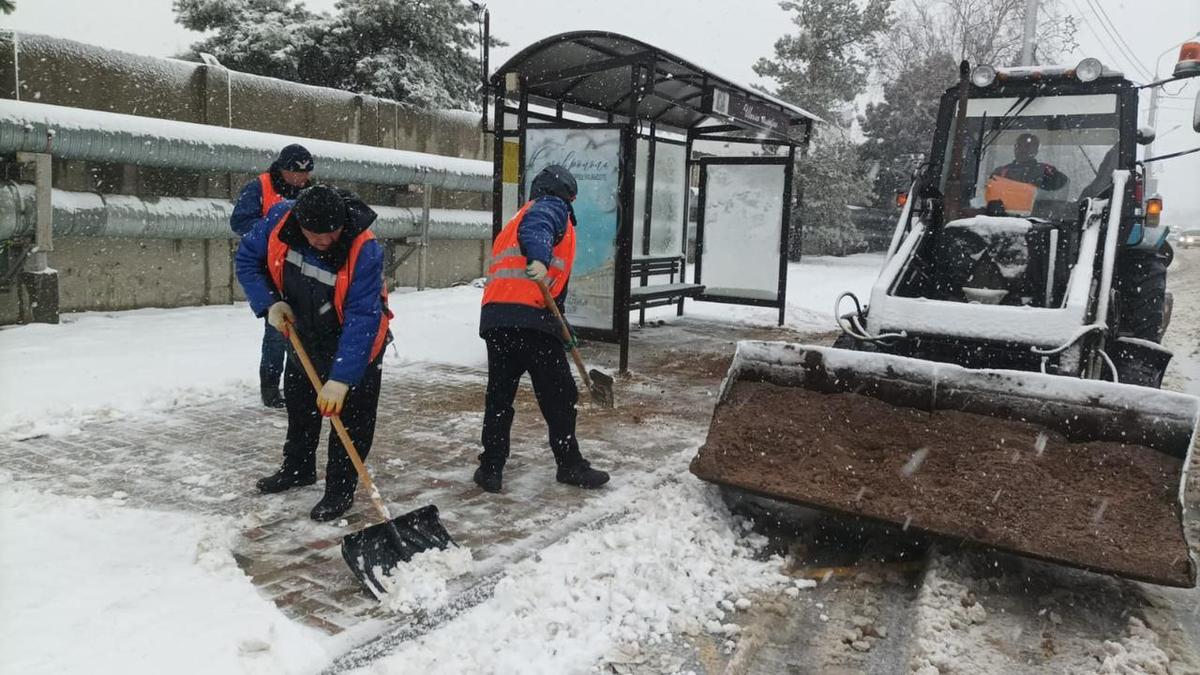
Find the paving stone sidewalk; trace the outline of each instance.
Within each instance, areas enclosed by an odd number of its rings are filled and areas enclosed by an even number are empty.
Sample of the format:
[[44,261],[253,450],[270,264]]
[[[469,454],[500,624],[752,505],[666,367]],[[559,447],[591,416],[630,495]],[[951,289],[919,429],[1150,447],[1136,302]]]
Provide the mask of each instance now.
[[[800,339],[804,336],[785,330],[722,326],[686,318],[665,326],[634,327],[630,374],[617,380],[618,409],[609,411],[581,404],[578,432],[585,457],[614,476],[610,489],[589,492],[556,483],[545,428],[526,378],[518,395],[512,445],[503,494],[484,494],[470,479],[476,463],[486,375],[485,370],[424,364],[385,368],[374,449],[367,463],[394,515],[428,503],[437,503],[447,528],[461,545],[469,546],[482,569],[496,571],[545,544],[548,527],[565,536],[573,525],[568,516],[589,505],[603,507],[605,495],[655,470],[667,458],[702,443],[718,388],[737,339]],[[165,415],[90,422],[77,435],[0,441],[0,463],[20,481],[31,481],[56,494],[113,499],[134,507],[231,517],[242,532],[234,544],[234,557],[260,590],[292,618],[333,634],[378,620],[393,624],[405,618],[389,614],[363,593],[340,557],[340,538],[376,521],[362,490],[344,523],[315,524],[306,515],[322,494],[322,484],[264,497],[254,490],[254,480],[277,469],[286,423],[285,414],[258,406],[256,391],[233,399],[178,406]],[[585,342],[583,348],[590,363],[615,373],[616,346]],[[324,440],[318,455],[319,474],[323,475]]]

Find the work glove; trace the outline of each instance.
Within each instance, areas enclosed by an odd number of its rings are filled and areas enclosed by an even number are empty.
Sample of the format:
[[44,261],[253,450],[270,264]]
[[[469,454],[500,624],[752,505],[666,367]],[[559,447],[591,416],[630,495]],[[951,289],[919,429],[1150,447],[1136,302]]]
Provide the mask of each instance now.
[[529,262],[526,268],[526,274],[529,279],[540,282],[545,280],[547,272],[547,268],[545,264],[534,259],[533,261]]
[[568,325],[567,327],[570,335],[570,339],[564,342],[564,349],[568,352],[578,348],[579,341],[575,330],[573,326]]
[[327,417],[340,414],[343,408],[344,400],[350,386],[335,380],[329,380],[324,384],[317,397],[317,406],[322,415]]
[[269,324],[286,336],[288,334],[286,329],[295,322],[295,316],[293,311],[289,304],[282,301],[278,301],[271,305],[268,311],[267,318]]

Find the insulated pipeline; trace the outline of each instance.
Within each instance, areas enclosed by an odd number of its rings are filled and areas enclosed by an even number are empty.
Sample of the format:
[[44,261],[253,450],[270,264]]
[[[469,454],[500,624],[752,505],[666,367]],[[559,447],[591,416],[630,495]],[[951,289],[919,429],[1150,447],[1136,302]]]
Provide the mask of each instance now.
[[259,173],[269,166],[281,147],[301,141],[317,159],[317,174],[322,181],[397,185],[418,184],[451,190],[487,193],[492,191],[493,171],[492,162],[222,127],[20,101],[6,101],[0,114],[0,153],[26,152],[51,154],[57,158],[216,172]]
[[[56,190],[52,193],[53,215],[53,234],[57,237],[102,237],[168,239],[229,239],[235,237],[228,226],[233,203],[223,199],[162,197],[154,198]],[[7,182],[0,186],[0,239],[32,235],[36,229],[36,197],[34,186]],[[431,208],[429,236],[433,240],[482,240],[491,238],[491,212]],[[382,206],[372,206],[379,216],[372,229],[376,236],[387,239],[420,236],[422,209]]]

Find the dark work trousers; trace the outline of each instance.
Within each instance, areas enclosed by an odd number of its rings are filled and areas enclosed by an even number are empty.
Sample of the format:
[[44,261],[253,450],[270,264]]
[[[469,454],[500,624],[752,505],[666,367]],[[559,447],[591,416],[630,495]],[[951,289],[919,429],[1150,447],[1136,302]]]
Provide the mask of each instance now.
[[513,403],[520,380],[524,373],[529,372],[537,401],[548,427],[550,445],[558,466],[577,466],[582,460],[576,435],[576,406],[578,392],[566,358],[563,341],[559,338],[535,329],[521,328],[496,328],[483,332],[488,354],[488,378],[482,437],[483,452],[480,456],[481,465],[502,468],[510,451],[510,431],[514,416]]
[[288,342],[287,338],[280,332],[264,320],[265,328],[261,348],[260,371],[260,383],[264,389],[268,387],[278,389],[283,372]]
[[[284,448],[284,466],[308,474],[315,466],[317,448],[324,420],[316,408],[316,393],[302,365],[290,348],[288,355],[289,360],[284,376],[284,392],[288,417],[287,439]],[[371,448],[375,427],[381,380],[382,353],[367,368],[360,381],[348,390],[340,416],[361,458],[365,460]],[[336,432],[331,427],[328,442],[328,453],[325,490],[327,494],[352,494],[357,484],[357,474]],[[312,360],[323,383],[327,378],[333,357],[311,352]]]

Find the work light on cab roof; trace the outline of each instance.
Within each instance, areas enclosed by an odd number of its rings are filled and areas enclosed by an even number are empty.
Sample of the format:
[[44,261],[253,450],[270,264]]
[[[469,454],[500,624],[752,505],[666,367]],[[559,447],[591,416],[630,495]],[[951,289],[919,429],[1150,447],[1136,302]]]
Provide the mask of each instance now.
[[995,68],[990,65],[982,64],[976,66],[971,73],[971,80],[974,85],[981,88],[989,86],[993,83],[996,78],[997,73]]
[[[985,64],[977,65],[971,72],[971,81],[976,87],[985,88],[994,84],[997,79],[1002,81],[1023,80],[1036,80],[1051,76],[1072,75],[1081,82],[1093,82],[1105,74],[1105,67],[1098,59],[1090,57],[1084,59],[1073,68],[1061,66],[1029,66],[999,69],[991,65]],[[1117,74],[1110,71],[1110,75]]]

